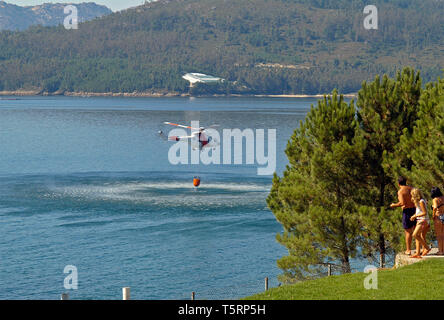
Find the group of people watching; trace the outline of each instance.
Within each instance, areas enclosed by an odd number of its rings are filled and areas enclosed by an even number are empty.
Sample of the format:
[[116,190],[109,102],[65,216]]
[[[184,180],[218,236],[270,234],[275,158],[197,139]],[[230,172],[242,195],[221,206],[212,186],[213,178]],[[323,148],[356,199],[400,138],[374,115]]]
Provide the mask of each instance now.
[[[407,185],[407,180],[403,177],[399,177],[398,182],[399,187],[398,196],[399,202],[390,204],[390,208],[402,207],[402,221],[405,232],[406,248],[405,254],[412,255],[411,246],[412,236],[416,241],[416,251],[412,258],[420,258],[430,253],[431,249],[427,244],[426,236],[431,227],[430,220],[427,208],[427,202],[421,190]],[[433,219],[434,227],[438,244],[438,255],[444,255],[444,197],[439,187],[433,187],[431,191]]]

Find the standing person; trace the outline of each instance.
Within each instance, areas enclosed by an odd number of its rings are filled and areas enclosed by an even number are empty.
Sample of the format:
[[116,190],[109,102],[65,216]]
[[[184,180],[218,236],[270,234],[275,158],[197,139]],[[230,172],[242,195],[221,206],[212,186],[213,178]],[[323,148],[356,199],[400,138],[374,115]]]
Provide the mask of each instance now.
[[[417,223],[413,235],[416,240],[416,254],[412,258],[420,258],[428,254],[431,250],[428,246],[426,240],[426,235],[429,225],[429,219],[427,209],[427,204],[424,196],[421,190],[414,188],[411,192],[412,201],[415,203],[416,209],[415,214],[411,217],[411,221],[417,220]],[[420,249],[421,246],[425,249],[422,253]]]
[[432,206],[433,210],[433,217],[435,232],[437,238],[439,253],[438,251],[438,255],[444,255],[444,219],[442,220],[440,219],[440,215],[443,219],[444,215],[444,197],[441,191],[438,187],[433,187],[431,191],[431,196],[433,200]]
[[411,222],[411,218],[415,213],[416,209],[415,205],[412,200],[411,196],[411,192],[413,187],[407,185],[407,179],[402,176],[398,178],[398,184],[399,188],[398,193],[398,203],[393,203],[389,206],[392,208],[401,207],[402,209],[402,219],[403,227],[405,231],[406,249],[405,254],[411,255],[411,246],[412,236],[414,229],[416,225],[416,220]]

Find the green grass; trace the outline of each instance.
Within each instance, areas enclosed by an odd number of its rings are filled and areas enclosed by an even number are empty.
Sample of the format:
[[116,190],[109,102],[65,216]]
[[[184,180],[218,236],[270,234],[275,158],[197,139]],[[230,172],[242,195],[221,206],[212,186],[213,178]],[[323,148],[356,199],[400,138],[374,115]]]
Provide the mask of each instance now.
[[358,300],[444,300],[444,259],[432,259],[420,262],[394,270],[384,270],[378,271],[378,289],[368,290],[364,288],[364,279],[370,274],[358,273],[327,277],[271,289],[265,292],[246,298],[248,300]]

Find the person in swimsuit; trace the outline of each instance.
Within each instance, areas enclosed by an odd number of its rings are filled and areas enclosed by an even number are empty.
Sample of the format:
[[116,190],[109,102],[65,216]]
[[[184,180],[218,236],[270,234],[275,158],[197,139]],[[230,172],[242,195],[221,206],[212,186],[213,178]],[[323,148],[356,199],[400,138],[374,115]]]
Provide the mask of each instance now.
[[438,244],[438,251],[439,249],[438,255],[444,255],[444,221],[440,219],[444,214],[444,197],[439,187],[433,187],[431,191],[431,196],[433,200],[432,209],[433,207],[433,217],[435,232]]
[[[415,203],[416,209],[415,213],[410,219],[412,221],[416,220],[417,222],[413,235],[416,240],[416,254],[412,258],[420,258],[428,254],[431,250],[428,246],[426,240],[426,235],[429,228],[429,219],[427,209],[427,204],[424,196],[421,190],[414,188],[411,192],[412,201]],[[424,249],[421,253],[421,245]]]
[[415,215],[416,207],[411,198],[411,192],[413,187],[407,185],[407,179],[402,176],[398,178],[398,184],[399,188],[398,195],[398,203],[393,203],[389,206],[392,208],[401,207],[402,209],[402,219],[403,227],[405,231],[406,249],[405,254],[410,255],[411,253],[411,248],[412,236],[414,229],[416,225],[416,220],[411,222],[411,216]]

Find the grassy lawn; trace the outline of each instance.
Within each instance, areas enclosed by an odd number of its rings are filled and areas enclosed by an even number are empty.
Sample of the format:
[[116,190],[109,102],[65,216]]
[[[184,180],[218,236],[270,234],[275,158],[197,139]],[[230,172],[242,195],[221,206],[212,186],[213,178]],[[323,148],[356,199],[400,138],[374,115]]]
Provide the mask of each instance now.
[[411,300],[424,299],[444,300],[444,259],[432,259],[426,260],[394,270],[383,270],[378,272],[378,289],[368,290],[364,288],[364,279],[370,274],[358,273],[327,277],[272,289],[266,292],[262,293],[246,298],[246,299],[257,300],[339,300]]

